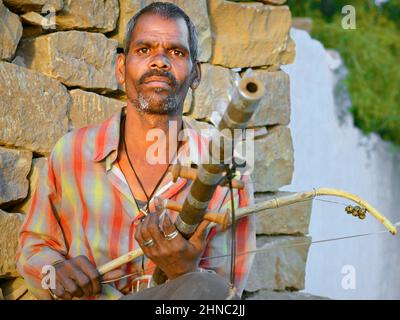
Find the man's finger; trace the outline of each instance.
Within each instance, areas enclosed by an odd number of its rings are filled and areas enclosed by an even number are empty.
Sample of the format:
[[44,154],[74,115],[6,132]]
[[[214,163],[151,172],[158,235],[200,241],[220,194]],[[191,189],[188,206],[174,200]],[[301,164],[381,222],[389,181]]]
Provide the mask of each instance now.
[[142,235],[145,240],[153,239],[155,243],[155,245],[163,243],[164,239],[164,237],[159,227],[159,219],[158,215],[154,212],[148,215],[147,220],[148,218],[148,223],[146,227],[146,230],[142,229]]
[[210,223],[211,222],[207,220],[203,220],[196,229],[190,239],[192,243],[192,241],[200,242],[201,243],[205,241],[207,234],[207,228]]
[[56,296],[57,298],[65,300],[71,300],[72,298],[72,296],[67,292],[66,291],[63,286],[58,280],[56,283],[55,291],[54,289],[53,292]]
[[[167,213],[166,213],[164,217],[163,226],[164,238],[168,241],[177,241],[173,239],[178,239],[182,242],[183,238],[182,234],[178,231]],[[178,232],[177,236],[176,234],[175,236],[175,232]],[[166,238],[168,237],[169,239]]]
[[83,293],[83,296],[88,297],[92,296],[93,295],[92,291],[93,293],[91,282],[88,276],[81,270],[80,265],[78,265],[74,262],[71,261],[71,264],[72,272],[70,277],[73,279],[79,288]]
[[162,214],[163,210],[163,205],[162,207],[163,201],[160,197],[155,197],[154,200],[155,209],[158,216],[160,216]]
[[172,222],[168,214],[166,213],[164,217],[163,226],[163,230],[165,235],[167,235],[173,233],[176,229],[176,228]]
[[71,299],[73,297],[82,297],[84,293],[83,292],[77,285],[74,280],[73,280],[68,276],[67,275],[65,276],[60,278],[60,281],[65,291],[71,295]]
[[[140,227],[140,237],[142,242],[141,245],[152,239],[154,241],[149,231],[148,227],[150,223],[150,219],[152,215],[151,213],[141,222]],[[148,247],[146,248],[150,248],[152,247]]]
[[86,257],[84,257],[74,263],[79,264],[80,269],[84,272],[89,279],[91,283],[91,295],[96,295],[100,293],[101,292],[100,275],[98,271]]

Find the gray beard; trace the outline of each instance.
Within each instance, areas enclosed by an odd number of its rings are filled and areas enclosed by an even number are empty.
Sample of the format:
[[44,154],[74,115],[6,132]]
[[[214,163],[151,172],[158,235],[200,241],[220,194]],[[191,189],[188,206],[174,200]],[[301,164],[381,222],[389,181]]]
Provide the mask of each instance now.
[[139,111],[147,114],[151,114],[166,115],[176,113],[179,109],[180,104],[178,99],[175,95],[169,96],[160,105],[156,105],[152,104],[152,96],[145,97],[142,93],[139,93],[138,97],[133,103]]

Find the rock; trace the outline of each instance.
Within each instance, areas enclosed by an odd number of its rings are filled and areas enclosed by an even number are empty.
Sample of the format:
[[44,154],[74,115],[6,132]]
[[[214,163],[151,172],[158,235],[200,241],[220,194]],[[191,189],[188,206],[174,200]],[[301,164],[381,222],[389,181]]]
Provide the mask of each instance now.
[[[256,234],[273,235],[304,235],[308,234],[310,219],[312,208],[312,200],[304,201],[274,209],[269,209],[256,213],[256,221],[257,219],[256,230]],[[255,202],[257,203],[269,200],[275,197],[287,196],[294,193],[290,192],[278,192],[276,193],[255,193]]]
[[14,11],[19,12],[27,12],[32,11],[41,12],[47,9],[51,9],[54,12],[61,10],[63,7],[63,0],[3,0],[4,3]]
[[261,290],[246,296],[245,300],[330,300],[330,299],[326,297],[318,296],[303,292],[291,292],[287,291],[283,292],[279,292],[266,290]]
[[13,207],[12,211],[14,212],[18,212],[23,214],[27,214],[30,207],[33,195],[35,190],[36,190],[37,184],[41,176],[42,170],[47,169],[47,158],[42,157],[40,158],[34,158],[32,161],[32,166],[28,176],[29,182],[29,190],[28,195],[23,202],[14,207]]
[[30,291],[26,291],[23,295],[18,298],[18,300],[40,300],[36,298]]
[[[0,210],[0,274],[0,278],[6,278],[19,276],[16,267],[16,256],[18,248],[18,235],[24,219],[22,215],[17,213],[8,213],[4,211]],[[6,297],[7,293],[3,292]]]
[[64,6],[61,12],[56,16],[57,30],[70,30],[74,29],[100,32],[104,33],[112,31],[116,28],[119,15],[119,5],[118,0],[78,0],[80,1],[72,0],[64,0]]
[[277,191],[281,187],[291,183],[294,167],[293,145],[290,131],[287,127],[281,126],[276,126],[269,129],[269,132],[266,136],[255,139],[255,152],[257,155],[254,161],[254,169],[252,173],[252,177],[254,184],[255,192]]
[[0,208],[23,199],[28,195],[29,182],[27,178],[31,167],[32,157],[32,153],[28,151],[8,149],[1,147],[0,148]]
[[[281,58],[280,64],[278,62],[277,65],[284,65],[285,65],[293,63],[295,59],[296,53],[296,45],[293,39],[291,38],[288,39],[288,44],[286,50],[282,53],[280,58]],[[279,69],[272,70],[271,68],[271,71],[275,71]]]
[[184,103],[183,110],[183,114],[188,114],[192,111],[193,105],[193,92],[191,88],[189,88],[189,89],[186,96]]
[[72,105],[70,113],[70,117],[73,129],[75,129],[91,125],[99,124],[110,117],[127,104],[125,102],[99,95],[95,93],[88,92],[77,89],[69,92],[72,98]]
[[127,28],[127,25],[130,19],[140,10],[141,6],[141,0],[119,0],[120,13],[119,18],[115,32],[113,34],[112,38],[118,41],[118,48],[124,48],[124,45]]
[[243,76],[254,76],[261,80],[265,84],[266,92],[265,97],[261,99],[258,110],[254,115],[248,127],[262,126],[279,124],[284,125],[288,125],[290,120],[290,86],[289,77],[284,71],[269,72],[261,69],[255,70],[251,69],[247,69]]
[[283,5],[286,1],[287,0],[259,0],[259,1],[264,3],[267,4],[279,5]]
[[257,236],[257,248],[263,250],[257,252],[249,276],[245,289],[245,291],[252,292],[260,290],[289,290],[291,291],[304,289],[305,270],[308,251],[312,238],[306,237],[278,236],[280,237]]
[[36,12],[29,12],[22,14],[20,17],[24,23],[35,26],[39,26],[41,27],[46,19],[43,18],[43,16]]
[[218,111],[222,115],[229,102],[229,91],[232,90],[235,77],[235,73],[229,69],[218,66],[214,66],[209,64],[201,64],[202,72],[202,79],[198,88],[194,91],[193,106],[192,111],[189,115],[193,118],[198,119],[210,119],[213,111]]
[[115,40],[108,39],[102,34],[74,31],[52,33],[32,39],[23,40],[16,54],[22,59],[24,65],[31,69],[38,71],[56,79],[68,86],[85,88],[95,90],[101,92],[106,92],[117,90],[118,86],[115,76],[116,50],[117,44]]
[[289,47],[290,41],[289,33],[291,25],[291,14],[288,6],[271,6],[260,3],[236,3],[223,0],[209,0],[209,10],[213,42],[213,50],[211,59],[211,63],[224,66],[231,68],[242,67],[252,67],[276,64],[277,65],[291,63],[294,59],[294,52],[287,52]]
[[14,55],[18,44],[22,35],[22,25],[18,16],[10,11],[4,6],[2,1],[0,0],[0,55],[0,60],[10,60]]
[[22,277],[18,277],[16,278],[4,281],[0,284],[0,286],[3,292],[4,298],[4,300],[20,300],[24,297],[28,295],[28,289],[23,278]]
[[68,129],[68,124],[67,111],[71,103],[71,99],[65,87],[58,82],[41,74],[16,65],[4,62],[0,62],[0,129],[0,145],[22,148],[41,154],[49,154],[54,145],[60,137],[67,133]]
[[40,36],[45,33],[47,33],[47,30],[56,30],[55,18],[45,17],[40,14],[36,12],[29,12],[21,15],[20,17],[23,23],[24,28],[23,29],[23,33],[22,37],[23,39],[36,37]]
[[45,16],[33,11],[31,11],[21,15],[20,17],[24,25],[23,32],[23,38],[30,38],[39,36],[50,31],[54,31],[57,29],[56,22],[56,13],[53,11],[46,11],[47,13]]

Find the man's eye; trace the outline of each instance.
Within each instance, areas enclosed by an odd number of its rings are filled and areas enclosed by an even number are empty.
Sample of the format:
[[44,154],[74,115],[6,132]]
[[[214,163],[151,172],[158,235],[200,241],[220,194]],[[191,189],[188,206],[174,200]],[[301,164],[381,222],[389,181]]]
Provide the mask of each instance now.
[[138,49],[138,52],[141,53],[148,53],[148,50],[150,49],[146,48],[142,48]]
[[172,53],[175,55],[179,56],[183,56],[184,55],[183,52],[182,52],[178,50],[174,49],[173,51],[172,49]]

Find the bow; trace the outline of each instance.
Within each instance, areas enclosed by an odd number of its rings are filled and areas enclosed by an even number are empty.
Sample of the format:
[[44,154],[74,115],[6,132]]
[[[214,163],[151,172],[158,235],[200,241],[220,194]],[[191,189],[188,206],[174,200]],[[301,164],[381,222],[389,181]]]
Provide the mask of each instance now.
[[[350,205],[346,207],[346,212],[362,220],[366,217],[366,213],[370,213],[375,218],[393,235],[397,234],[397,227],[392,223],[382,214],[369,203],[358,196],[343,190],[331,188],[318,188],[310,191],[300,192],[285,196],[275,197],[248,207],[237,209],[235,214],[236,220],[248,215],[253,214],[270,209],[273,209],[293,204],[297,202],[305,201],[313,199],[318,196],[330,196],[341,197],[355,202],[358,206],[354,207]],[[136,249],[124,255],[101,266],[97,271],[102,275],[123,265],[143,255],[142,249]],[[232,222],[229,212],[223,213],[225,214],[209,212],[204,215],[204,219],[216,224],[221,224],[223,228],[227,228]],[[164,200],[163,206],[166,208],[179,211],[181,205],[169,200]]]

